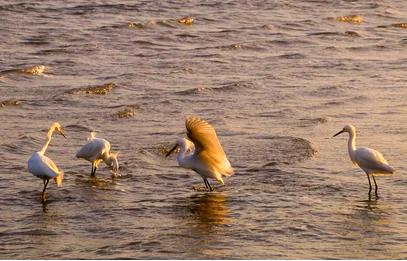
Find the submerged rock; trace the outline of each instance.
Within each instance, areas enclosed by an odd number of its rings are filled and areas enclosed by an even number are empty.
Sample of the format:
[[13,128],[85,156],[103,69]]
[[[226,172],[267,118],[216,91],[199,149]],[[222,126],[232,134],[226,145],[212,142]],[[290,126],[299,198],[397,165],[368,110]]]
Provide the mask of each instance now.
[[310,125],[324,124],[328,122],[328,118],[326,117],[320,117],[316,118],[307,118],[299,119],[299,122],[297,122],[301,125],[309,126]]
[[21,72],[24,73],[34,75],[42,75],[44,72],[46,68],[44,65],[35,65],[37,66],[29,67],[21,69]]
[[188,25],[192,25],[194,21],[194,18],[187,16],[182,18],[181,18],[177,20],[177,22],[183,24]]
[[356,37],[360,37],[362,36],[358,33],[354,31],[345,31],[345,33],[343,33],[347,36]]
[[44,65],[35,65],[35,66],[20,68],[22,69],[13,69],[2,71],[0,72],[0,76],[2,75],[16,73],[16,74],[21,73],[19,74],[37,75],[42,75],[44,72],[46,68]]
[[114,87],[116,87],[117,86],[113,83],[106,83],[106,84],[99,86],[87,87],[81,88],[77,88],[69,90],[64,93],[68,94],[84,94],[101,95],[105,95],[111,92]]
[[395,23],[397,24],[393,24],[390,26],[400,28],[407,29],[407,23]]
[[136,22],[129,22],[128,25],[129,28],[137,28],[142,29],[146,27],[144,24]]
[[357,24],[361,24],[363,21],[363,17],[358,15],[352,15],[350,16],[346,16],[336,17],[336,19],[337,21],[350,23]]
[[21,103],[21,101],[16,99],[7,99],[9,100],[5,100],[0,103],[0,107],[13,106],[19,106]]
[[112,116],[120,118],[129,118],[135,116],[136,112],[136,110],[140,108],[138,105],[127,105],[126,108],[123,109],[118,111],[112,115]]

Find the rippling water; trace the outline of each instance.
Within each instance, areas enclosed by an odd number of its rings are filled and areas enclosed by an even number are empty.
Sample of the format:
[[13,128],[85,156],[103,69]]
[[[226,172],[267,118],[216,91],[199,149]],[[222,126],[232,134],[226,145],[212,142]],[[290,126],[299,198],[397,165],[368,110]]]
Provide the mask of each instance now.
[[[64,258],[288,258],[407,258],[406,160],[407,150],[407,93],[406,88],[407,2],[403,1],[167,1],[0,1],[0,104],[0,158],[0,257],[5,258],[31,259]],[[175,157],[165,158],[162,152],[184,133],[184,120],[187,115],[198,115],[213,124],[236,172],[212,193],[194,190],[193,186],[204,186],[198,174],[177,167]],[[397,170],[395,176],[378,178],[380,199],[368,200],[368,185],[365,174],[351,164],[347,154],[346,135],[331,139],[346,123],[353,123],[359,130],[358,144],[379,149]],[[48,203],[40,205],[42,182],[28,173],[26,163],[31,154],[42,147],[47,129],[52,121],[60,121],[69,139],[55,136],[47,153],[65,173],[64,187],[57,189],[54,183],[48,189]],[[111,141],[113,149],[120,152],[122,178],[112,179],[106,167],[99,168],[96,179],[90,179],[90,164],[73,156],[92,130]],[[177,22],[184,17],[192,17],[191,24]]]

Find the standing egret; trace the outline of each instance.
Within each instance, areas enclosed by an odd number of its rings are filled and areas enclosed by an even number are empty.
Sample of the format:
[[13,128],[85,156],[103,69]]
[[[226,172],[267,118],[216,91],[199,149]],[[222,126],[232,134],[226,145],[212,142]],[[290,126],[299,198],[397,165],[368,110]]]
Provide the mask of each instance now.
[[334,137],[344,132],[349,132],[348,151],[350,158],[353,163],[357,165],[366,173],[369,183],[369,199],[372,188],[370,177],[371,175],[373,179],[375,184],[375,194],[377,197],[377,193],[378,187],[374,175],[379,174],[393,174],[396,170],[390,166],[381,153],[375,150],[368,148],[364,147],[356,148],[355,139],[356,141],[356,128],[351,125],[346,125],[344,128],[333,136]]
[[66,138],[65,134],[63,133],[61,125],[57,122],[53,122],[47,134],[47,141],[41,150],[41,151],[36,152],[32,155],[28,161],[28,168],[29,172],[39,178],[43,179],[44,187],[41,196],[42,202],[45,202],[45,191],[50,179],[53,178],[59,188],[62,184],[63,176],[63,172],[56,167],[55,163],[51,159],[44,155],[49,144],[50,144],[53,132],[56,131],[60,134]]
[[111,147],[109,141],[100,138],[96,138],[94,132],[91,132],[91,137],[87,139],[90,141],[86,144],[77,152],[76,157],[78,158],[82,158],[92,163],[91,177],[94,177],[99,164],[102,161],[112,169],[114,173],[114,176],[118,176],[119,165],[117,157],[119,152],[115,153],[110,151]]
[[176,145],[165,155],[168,156],[179,146],[180,150],[177,156],[177,160],[180,166],[184,168],[191,169],[198,173],[203,179],[206,187],[211,191],[214,191],[207,179],[210,178],[217,180],[219,183],[224,184],[222,176],[231,176],[234,172],[217,137],[215,130],[211,125],[197,117],[188,117],[185,123],[189,140],[184,138],[177,139]]

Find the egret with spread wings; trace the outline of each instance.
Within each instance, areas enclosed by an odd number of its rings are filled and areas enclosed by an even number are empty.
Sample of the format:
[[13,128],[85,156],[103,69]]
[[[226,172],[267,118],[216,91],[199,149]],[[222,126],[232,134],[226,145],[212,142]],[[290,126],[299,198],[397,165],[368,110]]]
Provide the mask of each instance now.
[[118,176],[119,165],[117,155],[118,157],[118,153],[112,153],[111,148],[110,142],[104,139],[98,138],[95,137],[95,133],[91,131],[91,136],[88,140],[88,143],[86,144],[77,152],[76,157],[78,158],[82,158],[92,163],[91,177],[94,177],[96,173],[97,168],[101,161],[104,161],[106,165],[110,167],[113,171],[114,176]]
[[370,179],[370,175],[373,179],[375,184],[375,191],[376,197],[378,188],[374,175],[381,174],[393,174],[396,170],[392,167],[391,167],[381,153],[375,150],[368,148],[364,147],[356,148],[355,139],[356,141],[356,128],[351,125],[346,125],[344,128],[333,136],[334,137],[344,132],[349,132],[348,151],[350,158],[353,163],[357,165],[366,173],[369,183],[369,198],[372,188]]
[[189,139],[181,138],[177,139],[176,145],[168,152],[166,156],[169,156],[177,147],[181,147],[177,157],[178,162],[181,167],[191,169],[198,173],[203,179],[206,187],[211,191],[213,191],[213,187],[209,183],[208,178],[216,179],[219,183],[224,184],[222,176],[231,176],[234,172],[218,139],[214,128],[207,122],[197,117],[188,117],[185,123],[187,131],[187,135]]
[[36,152],[32,155],[28,161],[28,168],[29,172],[39,178],[43,179],[44,187],[41,196],[42,203],[46,201],[45,194],[46,188],[48,184],[50,179],[54,179],[59,188],[62,184],[63,176],[63,172],[59,169],[51,159],[44,155],[49,144],[50,144],[53,132],[56,131],[60,134],[66,138],[62,130],[61,126],[58,122],[54,122],[51,126],[47,134],[47,141],[41,150],[41,151]]

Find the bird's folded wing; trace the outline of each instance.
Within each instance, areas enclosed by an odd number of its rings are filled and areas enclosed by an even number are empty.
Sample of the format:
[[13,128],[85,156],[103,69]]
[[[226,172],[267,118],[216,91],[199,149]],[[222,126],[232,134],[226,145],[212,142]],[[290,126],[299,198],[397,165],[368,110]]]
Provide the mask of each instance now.
[[214,128],[207,122],[196,117],[188,117],[185,123],[187,131],[187,136],[194,142],[195,146],[198,151],[202,150],[206,150],[210,151],[213,155],[223,155],[225,158],[225,154],[221,145],[218,139]]
[[81,158],[85,158],[89,159],[91,158],[94,160],[98,158],[106,151],[106,147],[105,144],[98,139],[93,139],[88,143],[86,144],[77,152],[76,157]]
[[41,162],[39,163],[42,170],[49,178],[53,178],[61,173],[61,172],[55,164],[51,159],[44,155],[41,155]]
[[368,148],[367,148],[362,147],[357,149],[357,151],[356,155],[359,166],[367,168],[374,170],[377,170],[378,173],[383,172],[394,172],[394,170],[388,163],[381,153],[375,150]]

